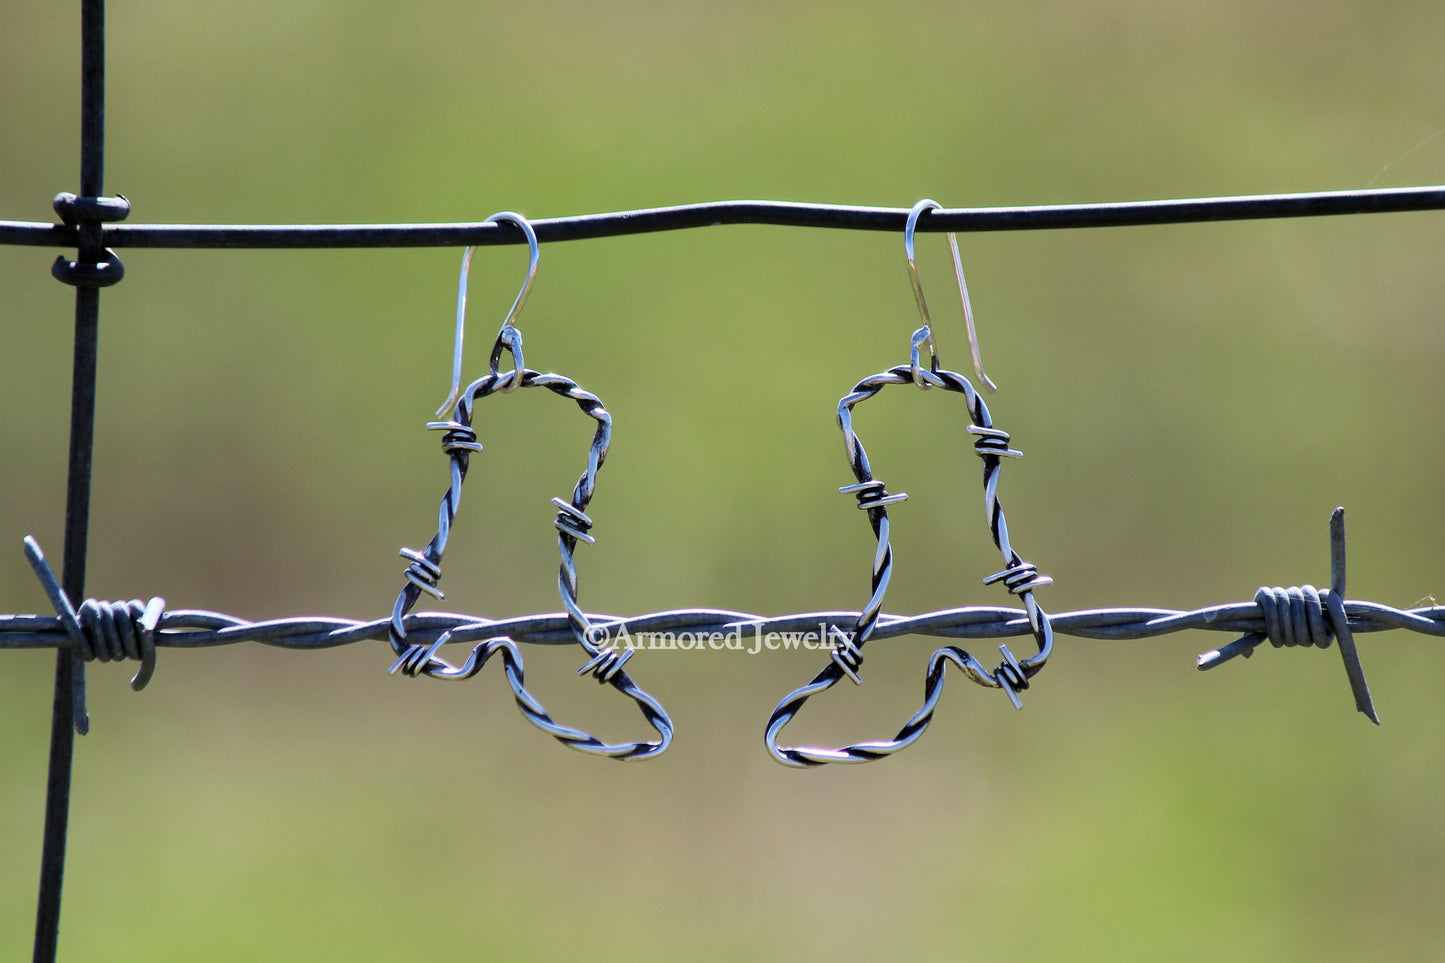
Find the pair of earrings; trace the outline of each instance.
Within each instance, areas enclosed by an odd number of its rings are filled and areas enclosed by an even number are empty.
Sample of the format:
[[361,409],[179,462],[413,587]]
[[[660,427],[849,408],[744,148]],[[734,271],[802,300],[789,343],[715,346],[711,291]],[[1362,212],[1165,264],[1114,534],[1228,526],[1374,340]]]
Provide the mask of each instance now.
[[[830,661],[811,682],[789,694],[771,714],[764,737],[771,756],[785,765],[803,768],[832,763],[862,763],[885,757],[917,741],[930,723],[950,662],[980,686],[1002,689],[1018,708],[1018,693],[1043,666],[1053,647],[1050,620],[1034,599],[1034,590],[1051,582],[1013,549],[997,489],[1002,459],[1021,455],[1009,447],[1009,434],[996,428],[981,395],[963,375],[941,368],[931,320],[914,259],[914,237],[920,216],[941,206],[926,199],[913,207],[905,225],[905,247],[909,277],[922,323],[912,334],[910,362],[861,380],[838,404],[837,415],[856,482],[839,490],[855,496],[877,539],[869,600],[849,630],[830,625]],[[574,555],[578,542],[594,542],[587,510],[611,441],[611,417],[599,399],[562,375],[541,373],[524,367],[521,334],[515,323],[531,289],[540,256],[534,228],[520,215],[504,211],[488,219],[488,223],[511,223],[523,232],[529,246],[529,271],[491,349],[488,374],[461,389],[464,324],[471,246],[464,253],[459,283],[452,386],[447,400],[428,429],[442,431],[442,446],[450,461],[451,483],[441,501],[437,532],[423,550],[404,549],[406,583],[395,601],[388,638],[397,657],[391,671],[444,679],[468,679],[499,654],[519,708],[530,721],[571,748],[624,760],[646,758],[662,753],[671,743],[673,727],[664,707],[634,683],[623,667],[633,652],[597,646],[592,622],[577,602],[578,584]],[[933,653],[926,672],[925,702],[892,739],[834,748],[778,745],[781,732],[810,698],[846,677],[861,684],[862,647],[888,625],[881,609],[893,567],[887,506],[907,499],[904,493],[891,494],[875,475],[851,422],[854,407],[895,383],[935,388],[964,395],[976,452],[982,460],[985,511],[992,539],[1004,557],[1005,569],[984,579],[985,585],[1000,582],[1022,600],[1038,652],[1021,660],[1002,645],[1003,662],[992,671],[959,646],[946,646]],[[424,593],[440,599],[441,560],[457,513],[471,455],[483,451],[472,425],[476,402],[521,387],[543,387],[572,400],[597,423],[586,466],[569,500],[554,498],[561,565],[558,584],[571,632],[590,659],[578,670],[632,698],[657,735],[654,741],[613,743],[556,723],[524,686],[523,662],[516,643],[504,635],[479,641],[463,665],[454,666],[438,655],[444,645],[469,627],[444,631],[429,643],[411,643],[405,618]],[[977,378],[989,391],[995,388],[983,371],[955,235],[949,237]],[[500,371],[503,353],[511,355],[512,370]]]

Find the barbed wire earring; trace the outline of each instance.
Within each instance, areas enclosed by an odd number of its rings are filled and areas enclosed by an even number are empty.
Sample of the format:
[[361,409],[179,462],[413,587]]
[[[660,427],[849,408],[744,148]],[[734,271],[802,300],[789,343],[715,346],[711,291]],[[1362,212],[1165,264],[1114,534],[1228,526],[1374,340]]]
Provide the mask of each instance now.
[[[461,390],[462,360],[469,266],[473,248],[466,248],[460,272],[451,391],[436,416],[449,419],[427,423],[427,429],[442,431],[442,446],[450,461],[451,482],[440,504],[437,532],[422,552],[404,547],[399,553],[410,562],[404,573],[407,580],[394,605],[387,635],[397,658],[390,672],[452,680],[467,679],[478,673],[492,656],[499,654],[519,709],[528,720],[572,749],[622,760],[649,758],[668,749],[674,730],[664,707],[635,684],[623,667],[633,653],[598,644],[606,638],[577,603],[578,581],[574,552],[579,541],[593,544],[592,520],[586,513],[611,441],[612,419],[599,398],[564,376],[527,369],[523,363],[522,336],[515,322],[530,293],[539,260],[539,246],[533,226],[519,214],[504,212],[488,217],[488,222],[508,222],[523,230],[530,248],[527,276],[495,340],[489,360],[489,373]],[[511,392],[518,388],[541,387],[574,401],[596,424],[585,467],[569,499],[552,498],[558,512],[554,521],[561,559],[558,584],[572,635],[590,658],[578,671],[612,687],[633,700],[657,735],[657,740],[609,743],[589,733],[556,723],[524,686],[523,660],[516,642],[506,635],[489,637],[491,627],[483,622],[442,630],[432,641],[412,642],[409,631],[425,628],[425,617],[407,617],[423,593],[440,599],[441,560],[458,510],[471,455],[483,452],[473,426],[474,404],[490,395]],[[464,664],[454,667],[437,653],[449,642],[468,642],[481,638]],[[502,353],[511,355],[513,369],[500,371]]]
[[[772,758],[789,767],[806,768],[832,763],[865,763],[885,757],[913,744],[927,729],[942,691],[947,664],[953,664],[978,685],[1003,690],[1017,709],[1022,707],[1017,693],[1029,687],[1029,680],[1043,667],[1053,648],[1053,633],[1048,616],[1034,599],[1034,590],[1053,581],[1021,558],[1012,545],[997,489],[1002,458],[1022,456],[1009,447],[1009,434],[995,427],[983,398],[963,375],[940,368],[931,318],[918,275],[914,255],[914,236],[920,215],[941,205],[924,199],[912,208],[906,224],[904,241],[909,277],[921,320],[911,339],[910,362],[861,380],[838,404],[837,416],[856,483],[839,489],[841,493],[854,495],[867,516],[877,542],[872,571],[871,596],[850,630],[828,625],[831,661],[806,685],[793,691],[775,708],[766,726],[765,741]],[[1022,599],[1038,653],[1020,660],[1004,645],[1000,647],[1004,661],[992,672],[960,646],[946,646],[934,652],[926,668],[924,704],[891,739],[833,748],[778,745],[781,732],[812,696],[830,688],[845,676],[861,685],[862,648],[879,626],[881,609],[893,568],[887,505],[905,501],[906,493],[890,494],[881,480],[874,477],[866,452],[852,425],[852,410],[888,385],[913,384],[922,389],[936,387],[964,395],[971,422],[964,430],[977,436],[973,447],[982,460],[985,511],[994,544],[1002,553],[1006,568],[982,580],[985,585],[1000,582]],[[949,236],[977,377],[990,391],[996,388],[984,374],[955,235]],[[927,347],[927,366],[923,364],[922,349]]]

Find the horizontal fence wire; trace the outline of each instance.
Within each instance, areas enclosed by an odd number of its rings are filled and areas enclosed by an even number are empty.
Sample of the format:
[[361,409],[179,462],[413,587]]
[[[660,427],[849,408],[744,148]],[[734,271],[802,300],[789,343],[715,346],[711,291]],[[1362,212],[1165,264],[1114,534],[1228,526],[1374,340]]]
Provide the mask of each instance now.
[[[1445,209],[1445,185],[1408,188],[1082,204],[933,210],[920,218],[916,230],[928,232],[984,232],[1133,226],[1401,212]],[[442,247],[525,243],[522,231],[509,223],[317,225],[109,225],[104,228],[105,246],[113,248],[161,248],[274,249]],[[542,242],[591,239],[732,224],[752,224],[893,232],[903,232],[910,209],[740,200],[532,220],[537,237]],[[0,245],[76,247],[80,230],[72,225],[0,220]]]
[[[159,648],[195,649],[242,643],[259,643],[287,649],[314,650],[388,638],[388,618],[365,621],[325,617],[305,617],[252,621],[211,611],[182,609],[166,612],[160,617],[153,643]],[[1268,627],[1259,605],[1251,601],[1187,610],[1152,608],[1102,608],[1052,614],[1050,620],[1057,633],[1085,639],[1115,641],[1147,639],[1190,630],[1264,635]],[[829,611],[768,616],[721,609],[687,608],[630,616],[588,614],[589,621],[611,639],[671,633],[800,633],[826,625],[848,626],[856,622],[859,612]],[[408,640],[427,645],[449,631],[451,643],[471,643],[502,634],[522,643],[571,646],[577,641],[565,612],[495,619],[453,613],[427,612],[406,617]],[[872,640],[914,635],[958,639],[1003,639],[1031,634],[1025,610],[1005,607],[968,606],[909,616],[881,614]],[[1404,610],[1369,601],[1344,601],[1352,633],[1405,629],[1432,636],[1445,636],[1445,605]],[[66,647],[72,644],[60,619],[53,615],[0,615],[0,650]]]

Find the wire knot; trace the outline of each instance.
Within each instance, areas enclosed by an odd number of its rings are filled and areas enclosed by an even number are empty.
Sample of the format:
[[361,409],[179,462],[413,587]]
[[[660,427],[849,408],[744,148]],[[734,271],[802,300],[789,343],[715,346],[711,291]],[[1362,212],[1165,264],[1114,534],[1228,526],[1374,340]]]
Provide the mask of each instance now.
[[889,504],[905,501],[909,496],[905,493],[890,494],[886,490],[885,483],[877,478],[868,481],[839,488],[839,492],[845,494],[853,494],[857,499],[859,509],[865,510],[884,507]]
[[1345,602],[1346,563],[1344,508],[1338,507],[1330,518],[1331,548],[1331,587],[1327,590],[1318,590],[1310,585],[1289,588],[1261,587],[1253,599],[1262,616],[1263,631],[1255,629],[1226,645],[1199,655],[1197,662],[1198,669],[1208,670],[1238,656],[1250,657],[1255,647],[1267,639],[1276,647],[1315,646],[1326,649],[1336,637],[1357,709],[1378,725],[1379,721],[1359,657]]
[[595,537],[589,534],[594,523],[590,517],[574,505],[559,497],[554,497],[551,501],[559,510],[553,525],[558,531],[575,539],[591,544],[595,544]]
[[133,690],[139,691],[145,687],[153,674],[156,662],[155,633],[165,607],[165,599],[154,596],[147,604],[137,600],[110,602],[87,599],[76,609],[81,631],[74,647],[75,657],[84,662],[96,661],[107,662],[129,659],[140,661],[142,665],[130,683]]
[[[97,196],[81,196],[64,191],[53,199],[53,209],[66,225],[94,225],[125,220],[130,212],[130,202],[122,194],[113,197]],[[98,260],[73,259],[59,256],[52,265],[52,276],[63,283],[74,286],[101,287],[117,284],[125,275],[125,267],[113,250],[104,247]]]
[[429,422],[426,427],[430,430],[438,430],[446,432],[442,438],[442,451],[449,456],[455,456],[462,453],[481,453],[484,447],[478,442],[475,430],[470,426],[457,421]]
[[1000,650],[1005,660],[994,670],[993,679],[1005,692],[1016,709],[1021,709],[1022,705],[1016,693],[1029,688],[1029,677],[1026,671],[1006,645],[1001,645]]
[[964,431],[978,436],[974,443],[975,451],[982,459],[990,456],[1002,458],[1003,457],[1018,458],[1022,457],[1023,452],[1009,448],[1010,437],[1009,433],[998,428],[967,425]]
[[1039,573],[1035,565],[1021,560],[1009,568],[984,578],[982,584],[989,585],[1002,580],[1011,594],[1020,595],[1053,583],[1052,578]]
[[436,653],[451,639],[452,631],[444,631],[433,643],[419,643],[410,645],[390,668],[389,673],[394,674],[399,672],[408,677],[415,678],[425,675],[444,676],[449,672],[456,672],[455,668]]
[[609,647],[602,649],[590,660],[577,670],[577,675],[591,674],[599,684],[608,683],[621,671],[624,665],[636,652],[630,648],[622,651]]
[[403,548],[398,552],[401,557],[409,559],[412,563],[404,570],[404,575],[409,582],[420,590],[439,600],[445,600],[445,595],[437,586],[442,574],[439,563],[426,554],[409,548]]
[[[26,557],[56,611],[61,625],[69,639],[74,657],[80,661],[111,661],[131,658],[141,661],[140,668],[130,682],[132,689],[138,692],[147,685],[155,669],[155,634],[165,610],[165,599],[153,596],[147,604],[136,600],[118,603],[106,603],[87,598],[77,610],[54,573],[34,536],[26,536],[23,541]],[[78,734],[85,735],[89,729],[89,719],[85,704],[84,675],[78,672],[76,678],[73,724]]]
[[1281,587],[1261,587],[1254,596],[1254,601],[1261,611],[1265,625],[1264,635],[1274,647],[1316,646],[1322,649],[1329,648],[1335,637],[1333,623],[1325,600],[1330,590],[1322,592],[1308,584],[1303,586]]
[[118,222],[127,219],[132,205],[124,195],[108,196],[82,196],[69,192],[62,192],[53,199],[52,205],[57,215],[66,224]]
[[855,642],[852,634],[843,631],[836,626],[831,626],[829,634],[831,644],[830,658],[856,685],[862,682],[859,672],[863,663],[863,655],[861,649]]

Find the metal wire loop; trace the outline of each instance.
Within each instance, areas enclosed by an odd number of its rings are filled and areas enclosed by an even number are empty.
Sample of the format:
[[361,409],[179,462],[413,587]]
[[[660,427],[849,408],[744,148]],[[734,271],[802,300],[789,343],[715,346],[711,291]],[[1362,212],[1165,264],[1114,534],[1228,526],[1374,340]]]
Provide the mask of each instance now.
[[[492,350],[489,363],[491,374],[497,375],[501,356],[504,349],[512,355],[514,378],[496,390],[511,391],[516,387],[524,366],[521,350],[522,345],[520,333],[515,327],[515,321],[525,304],[534,281],[540,257],[540,249],[535,231],[529,221],[520,214],[504,211],[491,216],[482,223],[512,223],[523,231],[529,247],[529,266],[521,288],[504,320]],[[451,386],[446,401],[437,409],[436,418],[444,417],[456,401],[462,382],[465,323],[470,264],[475,245],[468,245],[464,251],[459,277],[454,340],[454,354]]]
[[929,371],[936,371],[940,364],[929,311],[916,266],[914,237],[918,220],[925,210],[943,209],[935,200],[923,199],[916,203],[910,211],[906,222],[904,241],[909,278],[922,325],[913,333],[911,340],[911,365],[914,383],[923,389],[930,386],[922,377],[922,368],[920,362],[920,349],[926,345],[929,356]]
[[[877,542],[872,571],[872,595],[848,632],[834,624],[829,625],[830,662],[807,684],[784,697],[769,718],[764,737],[770,754],[779,762],[792,767],[810,767],[830,763],[861,763],[883,758],[912,744],[927,727],[941,692],[947,663],[956,665],[977,685],[1002,689],[1016,708],[1022,707],[1017,694],[1044,665],[1053,648],[1053,629],[1048,616],[1036,602],[1033,591],[1053,581],[1019,556],[1010,543],[1004,512],[996,494],[1002,458],[1020,455],[1008,447],[1009,434],[995,428],[985,402],[965,377],[941,368],[924,372],[929,385],[964,395],[976,439],[975,451],[984,461],[983,485],[986,516],[993,541],[1003,556],[1006,568],[984,579],[984,585],[999,582],[1022,599],[1029,627],[1039,651],[1021,661],[1004,645],[1001,664],[991,672],[966,651],[953,645],[935,651],[927,669],[924,706],[890,739],[837,748],[778,745],[781,731],[812,696],[831,687],[844,677],[861,684],[862,648],[879,625],[881,608],[893,569],[888,504],[903,500],[904,495],[889,495],[881,480],[875,479],[865,450],[852,425],[852,409],[890,385],[920,382],[915,336],[915,353],[910,365],[900,365],[861,381],[838,404],[837,416],[856,483],[839,489],[855,496],[868,517]],[[921,301],[921,291],[915,283],[915,293]]]
[[130,200],[123,193],[112,196],[84,196],[69,192],[62,192],[53,197],[52,208],[64,224],[71,225],[86,223],[114,223],[126,220],[131,212]]
[[525,369],[525,363],[523,355],[523,341],[520,329],[506,323],[498,333],[489,357],[489,372],[495,376],[499,374],[501,358],[504,352],[511,356],[513,367],[508,373],[509,377],[500,381],[496,391],[505,393],[513,391],[519,386],[521,374]]
[[[925,376],[921,361],[921,348],[926,345],[929,353],[928,371],[937,372],[939,362],[932,321],[916,266],[914,238],[918,221],[923,213],[930,210],[943,210],[942,206],[930,199],[922,199],[910,210],[905,226],[905,251],[910,282],[918,309],[922,326],[913,333],[911,348],[911,365],[915,384],[922,388],[936,386]],[[984,372],[975,324],[955,233],[949,232],[948,238],[970,346],[974,372],[982,385],[991,393],[998,388]]]
[[53,278],[65,284],[77,287],[107,287],[120,282],[125,277],[125,268],[123,263],[113,250],[106,248],[102,260],[96,261],[75,260],[60,256],[52,263],[51,273]]

